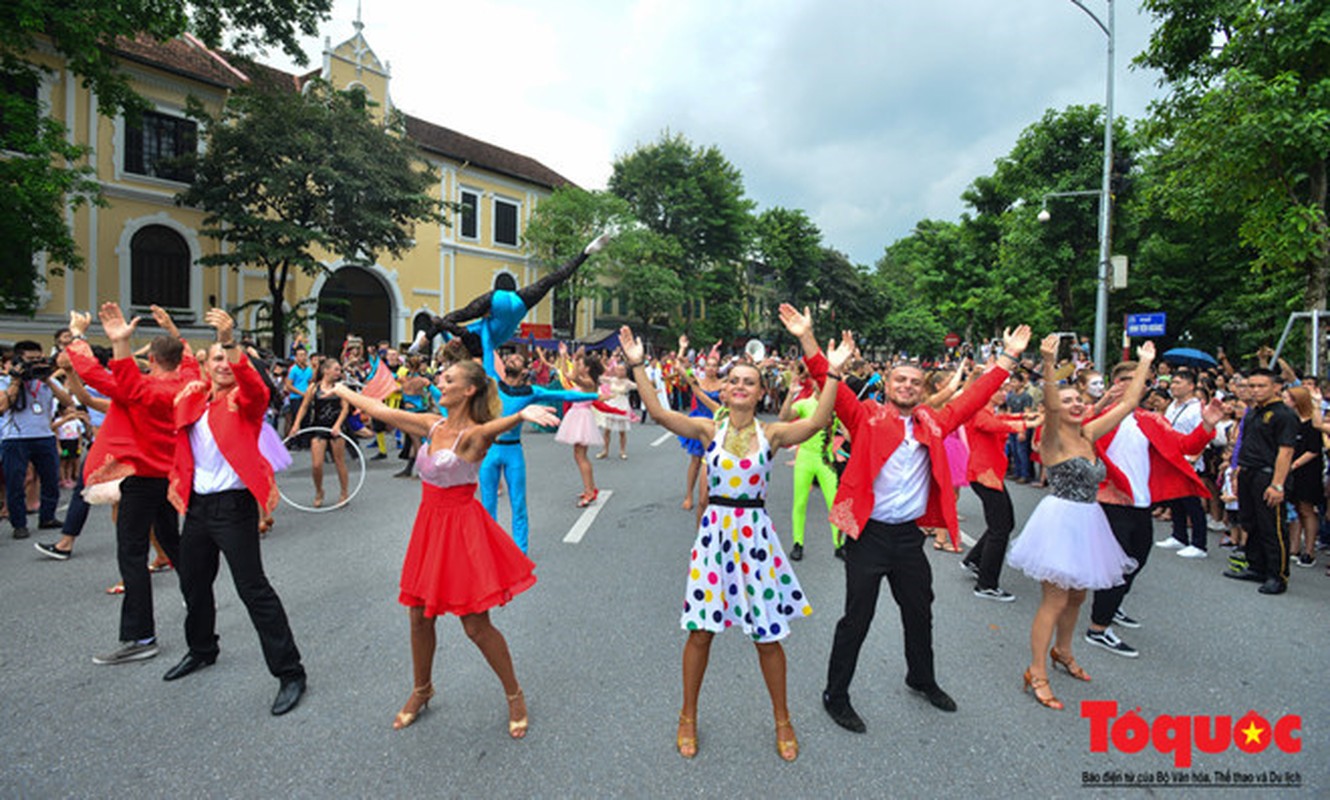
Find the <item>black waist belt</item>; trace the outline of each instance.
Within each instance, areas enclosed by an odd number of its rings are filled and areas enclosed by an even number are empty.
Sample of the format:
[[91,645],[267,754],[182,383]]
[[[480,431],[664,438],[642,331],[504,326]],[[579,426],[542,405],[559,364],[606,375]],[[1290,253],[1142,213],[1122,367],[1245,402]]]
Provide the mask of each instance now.
[[761,498],[733,498],[712,495],[708,497],[708,503],[712,505],[741,508],[764,508],[766,502]]
[[497,439],[492,442],[493,445],[520,445],[522,440],[505,441],[507,440],[497,440]]

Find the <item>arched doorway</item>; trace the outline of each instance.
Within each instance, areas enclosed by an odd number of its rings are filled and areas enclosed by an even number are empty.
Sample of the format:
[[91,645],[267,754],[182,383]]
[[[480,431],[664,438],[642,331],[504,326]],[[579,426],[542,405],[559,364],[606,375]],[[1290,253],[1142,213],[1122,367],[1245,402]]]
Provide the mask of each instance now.
[[380,340],[392,341],[393,304],[392,299],[383,283],[369,271],[359,267],[345,266],[332,273],[319,292],[319,351],[328,354],[340,354],[341,346],[348,334],[359,335],[369,350]]

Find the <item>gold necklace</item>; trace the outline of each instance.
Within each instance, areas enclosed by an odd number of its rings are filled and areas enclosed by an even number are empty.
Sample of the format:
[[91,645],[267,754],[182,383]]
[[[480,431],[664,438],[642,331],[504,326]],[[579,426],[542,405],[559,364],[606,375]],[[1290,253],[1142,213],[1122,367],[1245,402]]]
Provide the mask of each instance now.
[[749,455],[752,442],[757,430],[757,420],[753,419],[748,425],[741,428],[737,428],[731,425],[727,427],[727,433],[723,445],[723,449],[738,457],[743,458]]

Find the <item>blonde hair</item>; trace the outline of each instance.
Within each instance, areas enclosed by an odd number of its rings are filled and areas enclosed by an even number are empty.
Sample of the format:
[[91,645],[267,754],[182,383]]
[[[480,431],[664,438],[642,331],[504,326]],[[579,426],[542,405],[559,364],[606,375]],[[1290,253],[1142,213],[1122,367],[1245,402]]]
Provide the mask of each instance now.
[[455,363],[448,368],[458,370],[461,374],[461,378],[477,390],[468,403],[468,414],[474,423],[483,424],[495,418],[501,411],[501,401],[492,381],[479,364],[469,359]]
[[1297,414],[1302,418],[1311,418],[1313,410],[1311,396],[1309,390],[1300,386],[1289,387],[1287,391]]

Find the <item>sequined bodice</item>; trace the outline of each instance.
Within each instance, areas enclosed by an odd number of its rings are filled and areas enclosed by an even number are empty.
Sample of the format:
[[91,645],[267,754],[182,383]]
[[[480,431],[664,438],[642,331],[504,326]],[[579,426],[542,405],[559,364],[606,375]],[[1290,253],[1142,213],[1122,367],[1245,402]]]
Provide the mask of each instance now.
[[418,449],[416,460],[417,471],[423,481],[432,485],[445,488],[477,482],[481,464],[466,461],[458,456],[454,449],[461,436],[460,432],[450,447],[429,451],[429,446],[423,443]]
[[708,447],[706,454],[708,466],[709,494],[723,497],[741,499],[764,499],[770,473],[771,451],[760,424],[756,424],[757,449],[751,456],[743,457],[737,456],[725,450],[722,446],[730,424],[727,419],[716,431],[715,437]]
[[1088,503],[1096,500],[1098,486],[1106,477],[1106,468],[1102,462],[1090,460],[1080,455],[1047,467],[1049,485],[1054,496],[1070,501]]

